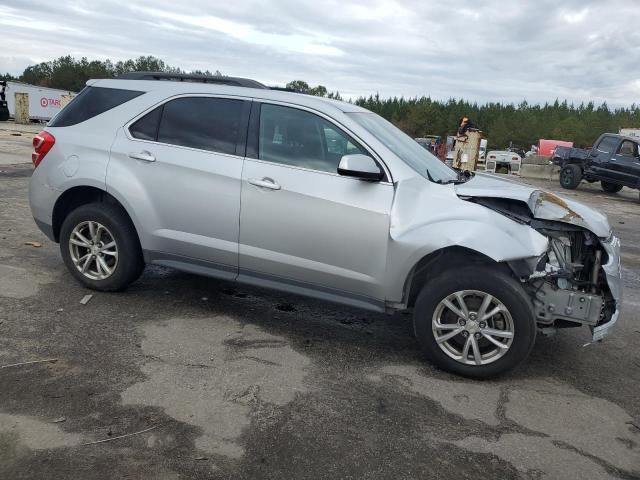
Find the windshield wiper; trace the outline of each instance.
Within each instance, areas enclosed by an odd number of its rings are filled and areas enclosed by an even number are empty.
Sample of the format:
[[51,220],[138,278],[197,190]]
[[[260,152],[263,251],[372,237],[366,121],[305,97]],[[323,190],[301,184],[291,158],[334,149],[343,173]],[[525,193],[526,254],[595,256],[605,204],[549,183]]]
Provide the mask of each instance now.
[[430,181],[434,183],[443,185],[452,183],[455,184],[459,184],[464,183],[471,179],[476,173],[466,170],[464,171],[460,169],[454,168],[457,174],[457,178],[444,181],[440,179],[437,180],[433,178],[428,169],[426,171],[427,176]]
[[451,180],[450,183],[454,183],[458,184],[467,182],[468,181],[475,176],[475,173],[471,171],[454,168],[454,169],[457,173],[458,177],[456,180]]
[[441,184],[445,184],[439,179],[440,180],[435,180],[430,173],[428,169],[426,169],[426,173],[429,180],[434,183]]

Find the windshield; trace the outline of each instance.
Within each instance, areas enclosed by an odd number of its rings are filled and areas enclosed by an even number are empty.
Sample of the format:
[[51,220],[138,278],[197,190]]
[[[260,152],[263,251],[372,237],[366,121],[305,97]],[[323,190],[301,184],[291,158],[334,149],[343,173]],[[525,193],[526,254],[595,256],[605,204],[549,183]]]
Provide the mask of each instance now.
[[445,183],[458,179],[458,173],[449,167],[410,137],[386,120],[374,113],[348,113],[346,114],[369,132],[407,164],[424,177],[433,181]]

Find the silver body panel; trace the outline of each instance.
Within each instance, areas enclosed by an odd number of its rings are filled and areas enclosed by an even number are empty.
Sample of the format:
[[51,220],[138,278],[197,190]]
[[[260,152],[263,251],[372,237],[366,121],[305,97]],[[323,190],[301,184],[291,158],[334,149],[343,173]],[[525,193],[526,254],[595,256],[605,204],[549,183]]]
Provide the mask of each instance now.
[[[263,273],[289,280],[322,286],[330,286],[335,289],[384,301],[385,293],[382,288],[385,275],[389,228],[389,217],[394,193],[393,184],[378,182],[366,182],[342,176],[256,160],[246,159],[244,169],[240,221],[240,277],[247,273]],[[249,180],[269,178],[281,186],[276,190],[250,184]]]
[[[107,173],[107,191],[122,203],[128,211],[135,212],[134,224],[140,236],[143,249],[198,259],[219,265],[222,270],[229,271],[232,279],[238,267],[238,246],[240,202],[240,178],[243,166],[243,158],[184,147],[169,145],[134,139],[124,133],[124,129],[119,129],[111,150],[111,159]],[[156,160],[152,162],[130,158],[130,153],[150,152]]]
[[579,202],[528,186],[516,181],[487,174],[479,173],[472,180],[456,187],[456,191],[462,196],[500,198],[506,198],[520,201],[526,203],[535,218],[562,222],[580,226],[591,231],[599,237],[604,238],[610,234],[610,226],[605,215]]
[[616,309],[609,321],[596,327],[592,328],[592,341],[599,341],[611,331],[619,317],[622,305],[623,289],[622,274],[620,254],[620,242],[617,237],[613,237],[604,242],[603,240],[602,244],[608,256],[608,261],[602,267],[606,275],[607,281],[612,295],[616,303]]
[[[429,253],[452,246],[465,247],[499,262],[537,258],[547,250],[548,239],[527,225],[516,222],[488,208],[464,199],[475,196],[510,198],[526,203],[537,218],[577,224],[604,238],[611,230],[605,216],[577,203],[517,183],[480,175],[462,185],[439,185],[426,179],[346,113],[368,111],[351,104],[286,92],[186,82],[123,80],[89,81],[93,85],[144,91],[148,93],[72,127],[47,128],[56,138],[56,145],[33,174],[30,195],[32,213],[44,232],[52,225],[52,211],[59,196],[73,186],[90,186],[108,192],[122,204],[134,223],[147,261],[194,272],[282,289],[372,309],[401,308],[405,305],[407,280],[417,263]],[[368,182],[340,175],[242,157],[133,139],[127,132],[128,125],[161,102],[184,95],[243,98],[248,101],[274,103],[307,110],[330,121],[350,135],[380,164],[388,181]],[[616,301],[621,302],[619,247],[603,243],[610,259],[603,267]],[[608,330],[603,326],[594,328],[594,336]]]

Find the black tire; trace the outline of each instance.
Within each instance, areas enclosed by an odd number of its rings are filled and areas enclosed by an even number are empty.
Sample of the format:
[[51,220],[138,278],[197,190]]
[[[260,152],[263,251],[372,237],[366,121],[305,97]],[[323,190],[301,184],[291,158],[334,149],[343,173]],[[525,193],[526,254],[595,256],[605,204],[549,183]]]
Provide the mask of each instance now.
[[560,184],[563,188],[568,189],[573,189],[577,188],[581,181],[583,176],[581,168],[577,165],[573,164],[568,164],[563,167],[560,172]]
[[[530,354],[536,338],[536,325],[530,298],[516,280],[495,266],[474,265],[444,272],[426,283],[417,298],[414,310],[414,328],[416,337],[427,358],[439,368],[466,377],[480,379],[494,377],[513,369],[522,363]],[[504,355],[491,363],[480,365],[465,364],[449,356],[437,343],[432,328],[433,318],[441,301],[457,291],[476,290],[491,295],[501,302],[509,311],[513,324],[513,338],[510,346]]]
[[604,192],[609,193],[617,193],[621,191],[623,187],[622,185],[615,184],[604,181],[601,181],[601,187]]
[[[63,259],[71,274],[81,283],[88,288],[100,291],[118,291],[123,289],[139,278],[144,268],[144,261],[138,237],[134,226],[125,211],[119,206],[106,203],[92,203],[81,206],[74,210],[67,216],[62,225],[60,235],[60,248]],[[71,256],[70,241],[71,234],[76,226],[89,221],[97,222],[107,228],[116,244],[118,259],[112,274],[105,279],[90,279],[78,270]]]

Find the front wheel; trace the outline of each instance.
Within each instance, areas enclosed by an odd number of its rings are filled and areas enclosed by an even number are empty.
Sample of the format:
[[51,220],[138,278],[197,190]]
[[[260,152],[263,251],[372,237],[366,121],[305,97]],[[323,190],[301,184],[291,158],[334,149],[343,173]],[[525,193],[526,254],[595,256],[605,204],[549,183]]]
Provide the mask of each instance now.
[[82,206],[71,212],[63,222],[60,233],[60,249],[65,264],[74,277],[87,287],[102,291],[115,291],[124,289],[139,277],[144,267],[143,257],[135,229],[126,213],[118,206],[105,203],[95,203]]
[[570,189],[576,189],[582,179],[582,172],[581,168],[577,165],[573,164],[568,164],[563,167],[560,172],[560,183],[563,188]]
[[621,185],[610,183],[605,181],[601,181],[601,186],[603,191],[607,193],[617,193],[622,190],[623,186]]
[[470,266],[464,268],[446,272],[428,282],[423,288],[416,301],[414,312],[414,328],[417,339],[429,360],[444,370],[471,378],[489,378],[503,373],[516,367],[528,357],[535,341],[536,327],[530,299],[517,281],[496,267],[490,266]]

